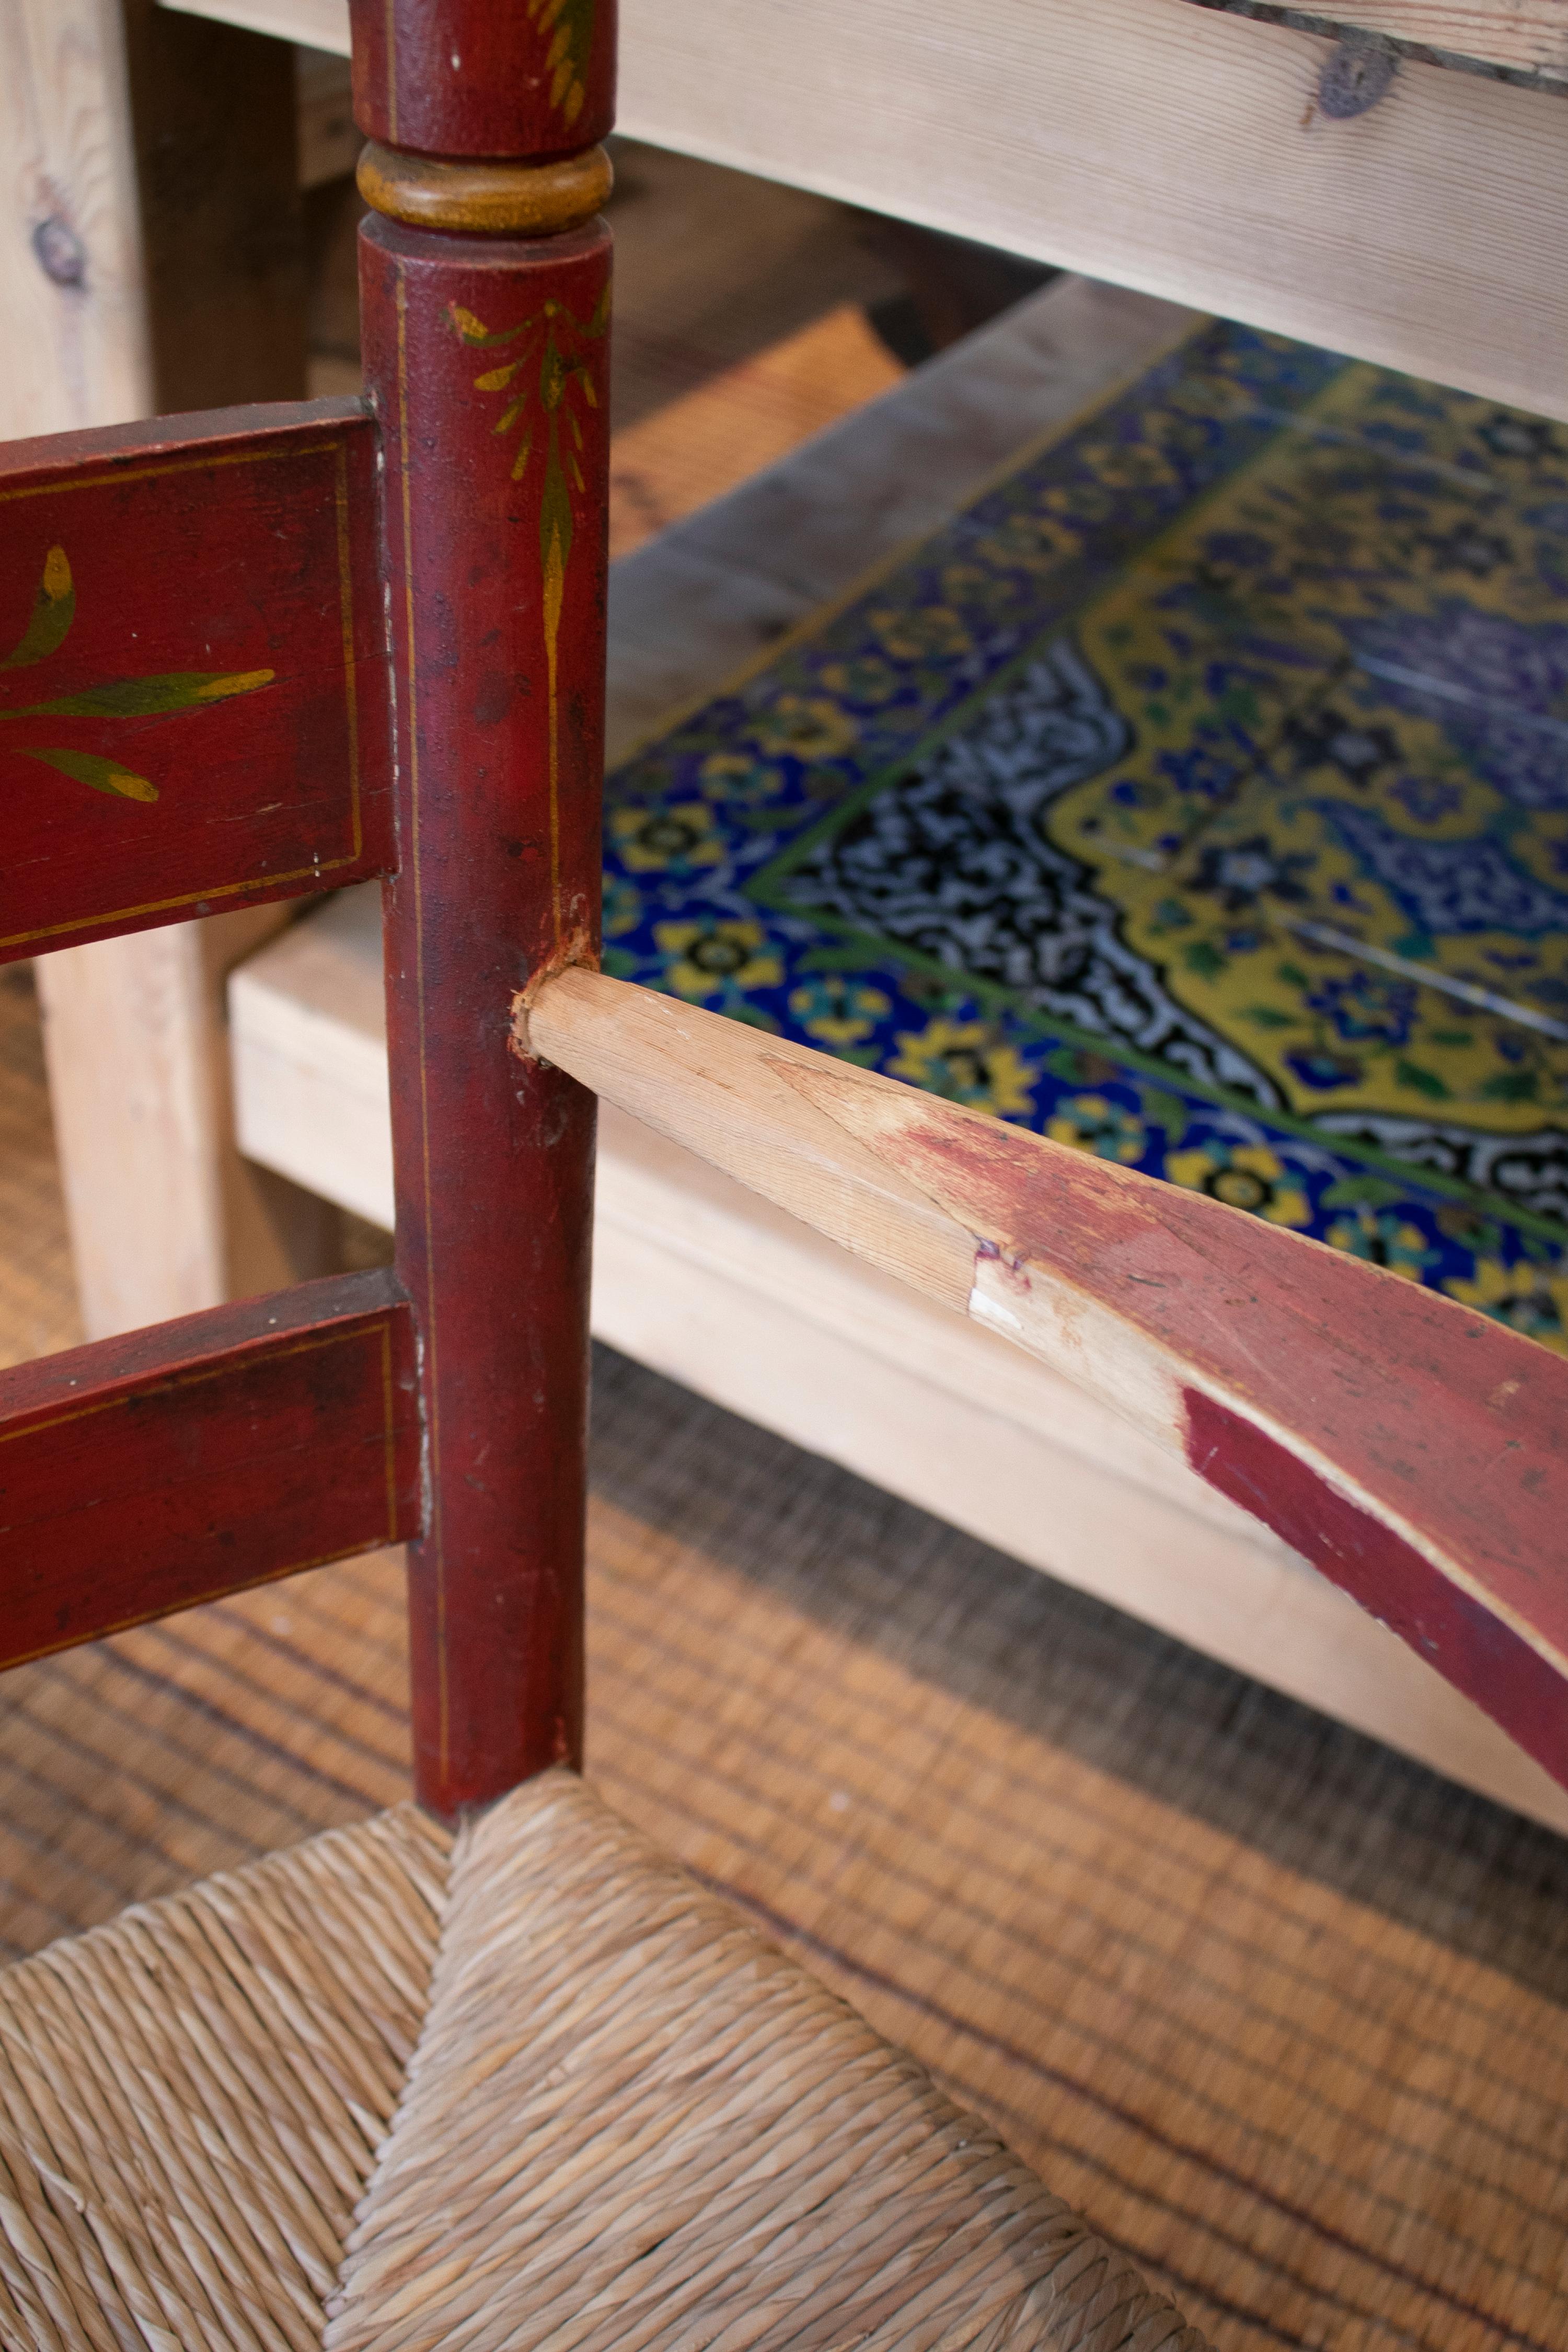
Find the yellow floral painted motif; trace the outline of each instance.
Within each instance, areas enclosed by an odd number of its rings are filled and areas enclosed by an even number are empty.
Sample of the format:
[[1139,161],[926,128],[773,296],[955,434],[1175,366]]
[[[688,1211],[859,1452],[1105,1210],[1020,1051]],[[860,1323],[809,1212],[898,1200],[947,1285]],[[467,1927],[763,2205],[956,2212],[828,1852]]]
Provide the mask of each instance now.
[[1473,1281],[1451,1276],[1441,1285],[1445,1291],[1462,1304],[1478,1308],[1521,1333],[1538,1339],[1561,1353],[1568,1354],[1568,1272],[1560,1265],[1538,1265],[1522,1260],[1510,1266],[1488,1257],[1478,1260]]
[[633,871],[685,871],[722,863],[727,853],[723,839],[715,828],[713,810],[701,801],[649,809],[624,808],[611,812],[610,827],[615,845],[626,867]]
[[1212,1139],[1200,1147],[1169,1153],[1164,1160],[1164,1174],[1173,1181],[1287,1227],[1300,1229],[1311,1223],[1311,1207],[1307,1192],[1273,1150],[1263,1145],[1231,1146]]
[[526,320],[493,332],[464,306],[453,304],[448,314],[457,335],[469,347],[510,351],[512,355],[473,379],[476,391],[505,401],[493,432],[504,443],[518,436],[510,468],[512,480],[522,479],[530,466],[541,418],[545,432],[539,527],[546,671],[552,886],[557,938],[562,928],[559,858],[559,635],[575,530],[575,500],[586,499],[588,487],[579,460],[584,445],[582,413],[600,408],[593,346],[602,345],[608,327],[608,287],[585,324],[565,305],[552,297]]
[[664,978],[669,989],[688,999],[700,1003],[717,996],[778,985],[783,976],[781,961],[767,943],[762,926],[751,921],[713,919],[657,924],[655,942],[667,960]]
[[780,755],[790,754],[805,761],[832,759],[848,751],[859,738],[858,723],[834,702],[826,698],[786,694],[780,696],[757,722],[754,733],[764,750]]
[[1408,1281],[1422,1282],[1436,1254],[1428,1247],[1418,1227],[1395,1214],[1362,1206],[1352,1216],[1336,1219],[1322,1236],[1331,1247],[1379,1265]]
[[595,26],[595,0],[524,0],[528,19],[548,41],[544,63],[550,79],[549,101],[569,127],[575,122],[583,108]]
[[715,804],[748,805],[770,800],[785,786],[785,772],[773,764],[746,753],[711,753],[702,761],[699,772],[699,787]]
[[[101,682],[39,701],[9,708],[0,701],[0,723],[66,719],[132,719],[186,713],[268,686],[276,675],[270,668],[246,673],[173,672]],[[65,550],[54,545],[46,555],[30,619],[12,651],[0,661],[0,674],[32,668],[47,661],[64,645],[76,617],[76,592]],[[3,741],[3,748],[50,767],[91,789],[122,799],[148,803],[159,798],[156,785],[112,757],[64,746]],[[0,697],[6,691],[4,675],[0,675]]]
[[1147,1146],[1147,1129],[1143,1121],[1100,1095],[1079,1095],[1061,1102],[1045,1129],[1050,1139],[1131,1166],[1141,1160]]
[[1002,1043],[991,1024],[937,1017],[921,1033],[904,1033],[898,1035],[899,1054],[887,1065],[889,1074],[952,1101],[998,1115],[1027,1114],[1034,1102],[1034,1076],[1015,1049]]
[[884,649],[896,660],[952,659],[973,650],[973,638],[959,614],[942,605],[910,610],[873,612],[868,618]]
[[810,979],[795,989],[788,999],[789,1010],[809,1034],[839,1050],[854,1047],[871,1035],[878,1021],[891,1012],[891,1001],[882,990],[859,981],[832,976]]

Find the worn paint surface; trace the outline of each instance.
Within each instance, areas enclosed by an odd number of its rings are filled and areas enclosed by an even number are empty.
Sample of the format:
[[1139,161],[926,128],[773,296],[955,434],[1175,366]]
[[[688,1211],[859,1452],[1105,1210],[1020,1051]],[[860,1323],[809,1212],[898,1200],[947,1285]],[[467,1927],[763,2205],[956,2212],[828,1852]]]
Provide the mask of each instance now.
[[0,782],[6,848],[0,872],[0,956],[7,959],[208,911],[307,892],[381,873],[391,861],[388,718],[374,528],[374,429],[358,404],[330,402],[67,436],[13,445],[0,463]]
[[[1201,1474],[1258,1516],[1393,1627],[1552,1769],[1568,1774],[1568,1734],[1542,1716],[1542,1696],[1568,1675],[1568,1364],[1483,1316],[1236,1211],[956,1108],[825,1066],[811,1096],[976,1236],[978,1275],[999,1265],[1019,1301],[1046,1276],[1118,1317],[1133,1339],[1151,1343],[1156,1380],[1170,1381],[1171,1432]],[[1196,1394],[1207,1397],[1218,1420],[1194,1418]]]
[[0,1667],[330,1559],[413,1535],[419,1523],[419,1453],[413,1316],[390,1275],[379,1272],[318,1282],[79,1348],[0,1374]]
[[605,136],[613,122],[616,0],[515,0],[501,8],[489,0],[351,0],[356,120],[367,135],[392,145],[447,157],[541,158],[589,146]]
[[1185,1389],[1188,1460],[1206,1481],[1264,1522],[1350,1597],[1389,1627],[1507,1730],[1554,1778],[1568,1787],[1568,1679],[1523,1634],[1441,1573],[1429,1559],[1247,1418],[1198,1390]]
[[[510,1003],[541,967],[565,953],[593,955],[598,934],[605,556],[607,234],[598,226],[539,242],[481,241],[422,233],[374,219],[361,233],[366,371],[388,437],[387,547],[397,700],[400,872],[388,891],[386,940],[399,1269],[420,1318],[432,1503],[428,1535],[411,1555],[413,1700],[419,1793],[443,1814],[495,1797],[534,1769],[580,1752],[588,1259],[592,1210],[594,1097],[563,1073],[524,1064],[510,1051]],[[526,354],[526,371],[503,385],[492,379]],[[475,336],[499,339],[477,366]]]

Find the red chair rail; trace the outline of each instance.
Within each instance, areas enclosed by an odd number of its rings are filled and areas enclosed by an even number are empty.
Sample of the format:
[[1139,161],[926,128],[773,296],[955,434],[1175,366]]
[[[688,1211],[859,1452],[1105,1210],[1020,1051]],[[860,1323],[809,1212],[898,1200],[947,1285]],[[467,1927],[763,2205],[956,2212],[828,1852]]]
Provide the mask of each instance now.
[[390,1273],[380,1271],[316,1282],[45,1358],[0,1374],[0,1668],[419,1531],[420,1448],[413,1315]]

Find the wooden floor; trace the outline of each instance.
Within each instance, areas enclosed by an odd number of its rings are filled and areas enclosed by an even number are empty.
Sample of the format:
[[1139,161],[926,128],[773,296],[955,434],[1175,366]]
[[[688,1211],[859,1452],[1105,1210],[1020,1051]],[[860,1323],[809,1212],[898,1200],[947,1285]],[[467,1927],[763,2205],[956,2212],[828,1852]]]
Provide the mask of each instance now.
[[[591,1771],[607,1796],[921,2057],[1160,2280],[1223,2347],[1333,2347],[1336,2352],[1560,2352],[1568,2346],[1568,1851],[1558,1842],[613,1356],[598,1360],[590,1540]],[[16,1955],[187,1880],[395,1799],[405,1790],[405,1692],[398,1561],[379,1554],[16,1672],[0,1684],[0,1946]],[[15,970],[0,982],[0,1361],[68,1342],[74,1328],[33,1000]]]

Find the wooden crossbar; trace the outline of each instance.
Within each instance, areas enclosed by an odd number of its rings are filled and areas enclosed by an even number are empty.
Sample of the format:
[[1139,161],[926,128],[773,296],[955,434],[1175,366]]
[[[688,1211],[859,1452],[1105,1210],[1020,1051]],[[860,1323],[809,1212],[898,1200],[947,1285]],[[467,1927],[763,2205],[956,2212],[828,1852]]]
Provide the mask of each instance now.
[[549,979],[517,1016],[519,1043],[870,1262],[1040,1358],[1162,1442],[1392,1628],[1568,1785],[1568,1364],[1477,1312],[1238,1211],[677,1001],[581,969]]
[[13,443],[0,454],[0,760],[5,806],[5,855],[0,864],[0,961],[202,913],[299,895],[383,873],[391,866],[390,735],[375,498],[376,428],[359,402],[334,401],[247,409]]
[[0,1668],[341,1557],[418,1533],[419,1437],[413,1314],[390,1273],[381,1271],[320,1281],[51,1356],[0,1374]]

